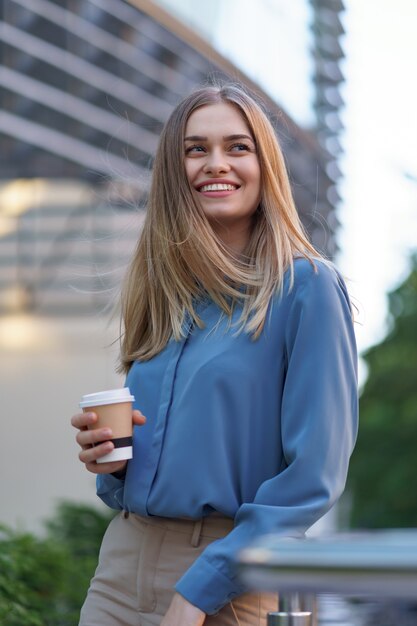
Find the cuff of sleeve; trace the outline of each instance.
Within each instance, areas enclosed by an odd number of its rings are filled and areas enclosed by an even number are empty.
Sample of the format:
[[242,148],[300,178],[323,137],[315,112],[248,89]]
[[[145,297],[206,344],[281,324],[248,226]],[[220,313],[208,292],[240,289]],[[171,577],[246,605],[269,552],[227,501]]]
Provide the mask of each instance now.
[[96,481],[96,492],[98,497],[109,507],[118,510],[123,508],[123,497],[125,481],[117,478],[110,474],[98,474]]
[[124,468],[124,469],[111,473],[112,474],[110,475],[119,480],[124,480],[126,475],[127,467]]
[[97,495],[102,495],[109,492],[119,488],[124,485],[124,479],[119,478],[110,473],[105,475],[97,475],[97,479],[96,483],[97,489]]
[[176,584],[175,589],[181,595],[192,604],[210,616],[221,610],[226,604],[245,591],[244,586],[239,586],[218,571],[206,560],[200,557],[194,563],[185,573]]

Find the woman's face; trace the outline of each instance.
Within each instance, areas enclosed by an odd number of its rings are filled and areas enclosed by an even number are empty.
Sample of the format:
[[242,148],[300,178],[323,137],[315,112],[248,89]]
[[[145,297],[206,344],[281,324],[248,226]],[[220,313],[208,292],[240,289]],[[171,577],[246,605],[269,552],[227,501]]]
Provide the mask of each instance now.
[[238,251],[244,249],[250,234],[252,217],[260,202],[261,188],[261,178],[260,167],[253,136],[242,116],[232,104],[222,102],[197,108],[190,116],[187,123],[185,135],[185,168],[189,182],[213,228],[225,242]]

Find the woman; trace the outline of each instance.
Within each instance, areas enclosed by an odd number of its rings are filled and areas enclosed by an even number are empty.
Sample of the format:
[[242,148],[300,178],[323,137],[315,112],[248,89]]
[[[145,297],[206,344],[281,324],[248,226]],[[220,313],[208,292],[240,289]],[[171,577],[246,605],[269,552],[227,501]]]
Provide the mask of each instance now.
[[299,537],[333,505],[343,490],[357,427],[356,355],[350,303],[342,278],[329,262],[324,261],[306,238],[296,212],[282,155],[272,126],[256,98],[235,85],[203,87],[178,104],[163,130],[155,160],[145,224],[129,270],[122,297],[123,334],[120,369],[127,373],[126,383],[136,399],[133,460],[97,466],[96,459],[112,449],[112,444],[91,445],[110,437],[108,432],[85,430],[95,415],[77,415],[72,418],[87,469],[98,474],[97,493],[110,507],[123,511],[111,523],[103,541],[98,568],[80,617],[82,625],[224,626],[266,624],[266,613],[276,607],[270,596],[246,593],[233,570],[233,556],[244,546],[266,532]]

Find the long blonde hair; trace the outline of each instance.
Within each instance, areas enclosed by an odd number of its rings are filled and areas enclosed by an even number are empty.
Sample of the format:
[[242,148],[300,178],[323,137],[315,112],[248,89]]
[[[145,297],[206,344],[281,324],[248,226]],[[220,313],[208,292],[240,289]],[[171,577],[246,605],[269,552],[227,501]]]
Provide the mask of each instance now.
[[[308,240],[302,226],[294,203],[283,156],[272,125],[255,96],[246,92],[240,85],[228,84],[223,86],[209,86],[198,89],[182,100],[172,113],[162,132],[154,164],[145,222],[122,289],[122,321],[124,328],[121,341],[120,371],[127,372],[133,360],[148,360],[160,352],[171,338],[178,340],[185,334],[184,323],[187,312],[198,328],[204,326],[193,305],[204,295],[208,295],[229,318],[237,302],[243,303],[239,324],[240,328],[258,338],[263,328],[271,295],[282,290],[284,273],[289,268],[292,284],[294,256],[303,256],[312,260],[320,256]],[[220,102],[232,104],[241,114],[254,138],[261,171],[261,201],[254,216],[251,237],[243,258],[237,258],[224,246],[211,227],[188,182],[184,162],[184,141],[186,124],[191,114],[198,108]]]

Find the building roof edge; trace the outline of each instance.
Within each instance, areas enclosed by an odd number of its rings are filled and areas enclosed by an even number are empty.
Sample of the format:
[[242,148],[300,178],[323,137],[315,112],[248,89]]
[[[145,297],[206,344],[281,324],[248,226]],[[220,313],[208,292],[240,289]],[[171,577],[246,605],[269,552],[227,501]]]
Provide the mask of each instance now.
[[172,13],[152,0],[125,0],[131,5],[148,15],[162,26],[185,42],[224,72],[236,80],[245,84],[254,91],[259,93],[263,101],[276,116],[277,112],[286,127],[291,129],[293,136],[312,151],[316,153],[318,157],[323,157],[323,151],[315,135],[310,131],[299,126],[283,107],[277,102],[256,82],[213,47],[207,40],[185,24]]

